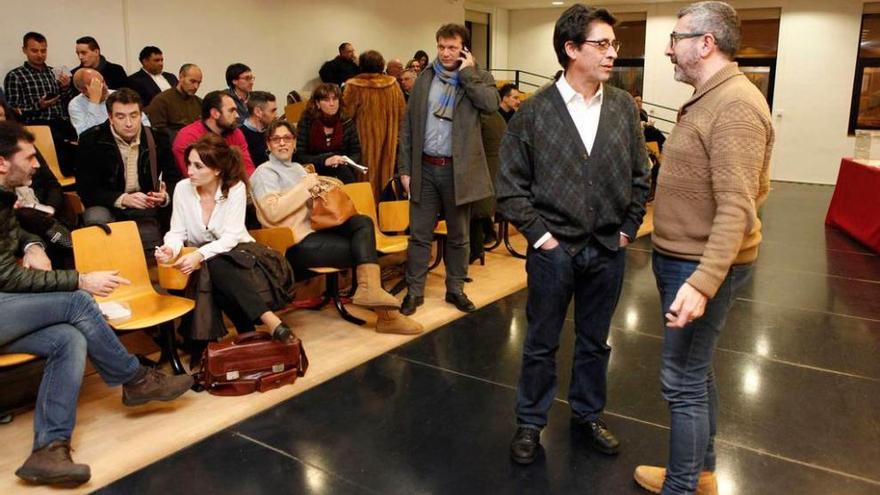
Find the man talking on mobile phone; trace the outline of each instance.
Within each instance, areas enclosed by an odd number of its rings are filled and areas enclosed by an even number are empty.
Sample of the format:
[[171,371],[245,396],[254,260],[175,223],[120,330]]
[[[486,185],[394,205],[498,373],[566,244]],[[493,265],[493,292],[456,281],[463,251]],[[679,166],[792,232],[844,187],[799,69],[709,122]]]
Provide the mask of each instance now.
[[151,249],[162,243],[161,218],[170,217],[170,199],[174,186],[181,177],[175,164],[168,139],[164,133],[151,131],[149,127],[142,125],[140,97],[134,90],[123,88],[109,95],[105,101],[109,120],[82,133],[79,143],[79,166],[77,170],[77,189],[86,209],[83,215],[86,226],[125,220],[135,220],[145,249]]
[[414,85],[400,131],[398,168],[402,183],[410,198],[411,235],[407,255],[406,279],[408,292],[402,303],[401,313],[411,316],[424,301],[424,291],[434,227],[441,209],[445,214],[448,230],[446,258],[446,301],[465,313],[475,311],[475,306],[462,291],[468,268],[470,204],[493,194],[492,185],[482,144],[480,114],[498,111],[499,97],[493,78],[488,72],[478,69],[468,48],[470,35],[466,27],[456,24],[445,24],[436,33],[438,55],[432,65],[423,70]]

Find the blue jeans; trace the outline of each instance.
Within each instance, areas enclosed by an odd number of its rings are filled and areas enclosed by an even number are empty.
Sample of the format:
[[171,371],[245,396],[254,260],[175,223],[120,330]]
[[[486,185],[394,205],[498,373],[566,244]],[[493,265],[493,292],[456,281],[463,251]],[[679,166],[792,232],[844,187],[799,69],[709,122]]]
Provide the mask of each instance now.
[[70,440],[76,420],[76,408],[87,354],[106,383],[112,386],[123,384],[131,380],[139,370],[140,365],[137,359],[122,346],[111,327],[106,323],[94,299],[85,291],[43,293],[0,293],[0,305],[3,309],[3,316],[0,320],[0,353],[28,353],[48,358],[38,395],[34,421],[34,450],[39,449],[56,440]]
[[[663,494],[694,494],[701,470],[714,471],[716,458],[714,449],[718,404],[712,362],[716,344],[738,290],[750,279],[753,269],[752,264],[733,265],[715,296],[707,302],[704,315],[680,329],[665,327],[661,371],[662,392],[669,405],[671,426],[669,456]],[[698,262],[673,258],[655,252],[653,256],[653,268],[661,300],[661,310],[665,315],[674,300],[679,289],[696,269]]]
[[528,328],[523,350],[521,374],[517,391],[516,412],[518,426],[541,428],[547,425],[547,415],[555,397],[557,384],[556,358],[561,332],[569,304],[574,295],[575,342],[569,400],[573,415],[577,420],[590,421],[598,418],[606,403],[606,377],[611,348],[607,344],[610,324],[621,290],[626,258],[625,249],[610,251],[596,243],[592,243],[573,257],[561,246],[548,251],[529,249],[526,265],[528,276],[528,297],[526,309]]

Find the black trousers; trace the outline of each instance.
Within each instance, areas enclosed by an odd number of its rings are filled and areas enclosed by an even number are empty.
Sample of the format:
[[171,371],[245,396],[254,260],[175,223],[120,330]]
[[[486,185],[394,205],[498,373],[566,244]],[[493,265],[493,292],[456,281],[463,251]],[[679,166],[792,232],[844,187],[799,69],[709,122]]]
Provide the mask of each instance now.
[[377,263],[377,257],[375,235],[373,223],[369,217],[364,215],[356,215],[346,222],[335,228],[318,231],[311,234],[287,251],[286,257],[296,272],[301,272],[314,267],[324,267],[345,268],[367,263]]
[[255,331],[255,324],[265,312],[270,310],[259,294],[246,270],[223,256],[217,256],[205,262],[210,273],[214,300],[217,305],[231,320],[239,333]]

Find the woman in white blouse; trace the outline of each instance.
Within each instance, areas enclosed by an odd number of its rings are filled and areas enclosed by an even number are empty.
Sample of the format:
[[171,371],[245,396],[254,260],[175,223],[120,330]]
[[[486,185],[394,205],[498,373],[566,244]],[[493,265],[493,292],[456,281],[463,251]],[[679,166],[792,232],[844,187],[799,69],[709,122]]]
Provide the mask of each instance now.
[[[292,337],[291,330],[270,310],[259,294],[247,270],[234,263],[229,257],[217,255],[234,250],[239,244],[256,242],[245,229],[245,215],[247,199],[246,177],[240,151],[227,145],[222,138],[213,134],[208,134],[185,149],[188,178],[179,182],[173,195],[173,210],[169,232],[164,236],[164,245],[156,249],[155,254],[158,263],[169,263],[177,258],[184,245],[198,247],[196,251],[179,257],[173,265],[186,274],[191,274],[205,263],[210,275],[213,300],[219,308],[229,316],[239,332],[254,331],[254,322],[261,321],[279,341]],[[214,340],[225,335],[207,335],[203,334],[187,336],[196,341]]]

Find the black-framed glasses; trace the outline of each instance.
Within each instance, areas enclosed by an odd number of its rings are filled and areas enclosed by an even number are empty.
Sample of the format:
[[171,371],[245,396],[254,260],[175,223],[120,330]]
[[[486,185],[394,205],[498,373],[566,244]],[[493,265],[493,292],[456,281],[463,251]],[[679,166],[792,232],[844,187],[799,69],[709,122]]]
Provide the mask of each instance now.
[[674,47],[677,41],[684,39],[688,39],[703,36],[710,33],[704,32],[684,32],[680,33],[674,31],[670,33],[670,47]]
[[610,48],[614,48],[615,52],[619,52],[621,46],[621,42],[615,39],[615,40],[602,39],[600,40],[584,40],[584,43],[588,43],[591,44],[604,53]]

